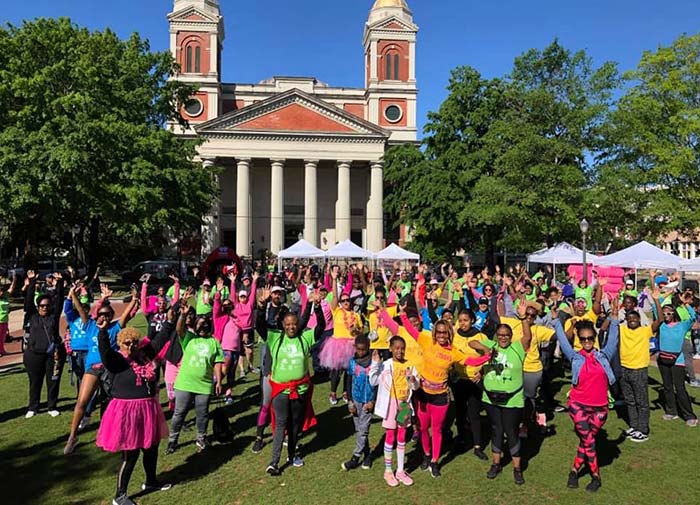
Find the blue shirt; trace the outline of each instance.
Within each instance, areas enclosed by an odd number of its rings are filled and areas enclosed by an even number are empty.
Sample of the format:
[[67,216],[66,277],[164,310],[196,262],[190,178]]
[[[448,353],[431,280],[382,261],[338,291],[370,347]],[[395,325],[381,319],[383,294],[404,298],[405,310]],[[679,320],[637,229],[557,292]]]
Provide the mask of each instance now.
[[[433,323],[430,317],[429,311],[428,311],[427,307],[421,310],[421,317],[424,330],[432,331],[433,327]],[[444,311],[444,307],[439,307],[434,311],[438,318],[441,318]]]
[[659,328],[659,347],[661,351],[679,353],[678,357],[676,361],[676,366],[685,365],[684,354],[682,348],[686,333],[690,331],[691,327],[695,321],[695,311],[691,309],[688,311],[690,319],[678,322],[671,326],[663,322]]
[[81,351],[87,351],[89,346],[89,337],[86,331],[89,322],[84,324],[83,323],[78,313],[75,309],[70,299],[64,301],[64,311],[70,331],[70,344],[72,350]]
[[369,383],[369,374],[370,366],[366,367],[367,368],[358,365],[354,358],[351,358],[348,367],[348,373],[351,378],[352,385],[351,388],[351,399],[359,403],[365,403],[376,400],[376,389]]
[[[98,338],[99,328],[98,328],[95,320],[91,318],[87,323],[85,331],[88,337],[88,352],[85,361],[85,371],[95,365],[101,364],[101,358],[98,347]],[[120,323],[117,321],[110,324],[107,331],[110,339],[110,344],[114,350],[118,350],[116,339],[117,335],[121,329]]]
[[480,331],[486,323],[489,315],[488,309],[487,311],[476,311],[474,312],[476,319],[476,320],[473,326]]

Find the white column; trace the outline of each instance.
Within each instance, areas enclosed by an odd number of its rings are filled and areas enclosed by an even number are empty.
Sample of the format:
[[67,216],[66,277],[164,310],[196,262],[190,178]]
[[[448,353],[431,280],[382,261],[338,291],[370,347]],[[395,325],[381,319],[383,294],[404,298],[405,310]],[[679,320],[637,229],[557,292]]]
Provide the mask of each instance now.
[[276,254],[284,248],[284,160],[279,160],[273,159],[271,162],[271,189],[270,187],[271,202],[270,221],[271,219],[270,242],[270,249],[273,254]]
[[[220,205],[221,201],[220,196],[221,192],[219,178],[217,175],[213,175],[215,190],[215,194],[210,211],[204,218],[204,222],[202,226],[202,252],[205,256],[209,254],[220,245]],[[202,163],[203,168],[210,169],[215,165],[215,158],[203,158]]]
[[350,175],[351,161],[338,161],[338,193],[336,205],[336,223],[335,225],[336,241],[339,242],[350,239],[351,229],[351,205],[350,192],[351,188],[350,181]]
[[239,256],[249,256],[253,253],[250,250],[250,216],[249,207],[250,185],[250,166],[251,160],[246,158],[237,159],[237,187],[236,210],[236,251]]
[[409,81],[416,81],[416,44],[414,40],[409,43]]
[[305,204],[304,209],[304,239],[313,245],[317,246],[319,237],[318,232],[317,203],[317,170],[318,160],[305,160],[305,185],[304,200]]
[[378,41],[373,39],[370,43],[370,81],[378,81]]
[[367,222],[366,226],[367,232],[367,247],[370,251],[379,252],[383,247],[383,164],[380,162],[373,162],[370,168],[370,194],[367,206]]

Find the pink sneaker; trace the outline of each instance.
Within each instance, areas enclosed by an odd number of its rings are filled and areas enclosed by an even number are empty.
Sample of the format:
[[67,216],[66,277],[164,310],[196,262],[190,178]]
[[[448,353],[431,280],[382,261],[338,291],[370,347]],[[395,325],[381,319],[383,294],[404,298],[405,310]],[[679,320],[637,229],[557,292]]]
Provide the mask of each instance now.
[[394,473],[390,471],[386,471],[384,474],[384,479],[389,486],[391,487],[395,487],[399,486],[399,482],[394,475]]
[[407,472],[403,471],[399,472],[397,470],[395,478],[401,483],[406,486],[410,486],[413,484],[413,480],[409,474]]

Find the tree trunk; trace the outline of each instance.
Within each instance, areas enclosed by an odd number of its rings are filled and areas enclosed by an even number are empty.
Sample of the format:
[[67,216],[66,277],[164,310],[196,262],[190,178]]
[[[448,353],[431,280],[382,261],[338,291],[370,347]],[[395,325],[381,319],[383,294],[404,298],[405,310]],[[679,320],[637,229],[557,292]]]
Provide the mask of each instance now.
[[96,272],[99,261],[100,250],[99,249],[99,218],[92,218],[89,223],[88,252],[88,259],[87,272],[89,277],[92,277]]

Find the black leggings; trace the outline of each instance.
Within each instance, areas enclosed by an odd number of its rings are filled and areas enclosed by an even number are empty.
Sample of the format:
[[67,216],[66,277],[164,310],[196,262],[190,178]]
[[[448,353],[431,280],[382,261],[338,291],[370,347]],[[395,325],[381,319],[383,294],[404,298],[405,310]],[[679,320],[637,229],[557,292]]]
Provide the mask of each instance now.
[[330,374],[330,384],[332,393],[336,393],[338,386],[340,382],[340,378],[341,372],[343,375],[343,393],[349,393],[349,381],[350,379],[345,370],[331,370],[329,376]]
[[470,426],[473,439],[473,446],[482,447],[482,439],[481,420],[480,416],[482,391],[479,385],[469,380],[460,379],[460,380],[451,384],[454,399],[455,409],[456,425],[459,438],[463,440],[466,436],[465,427],[468,419]]
[[139,452],[143,452],[143,465],[146,476],[146,484],[154,484],[156,481],[156,471],[158,456],[158,443],[147,449],[122,451],[122,460],[117,477],[117,487],[116,496],[117,498],[128,494],[128,485],[132,474],[139,457]]
[[492,452],[497,453],[502,453],[504,433],[507,438],[509,448],[511,456],[518,457],[520,452],[520,441],[518,431],[522,413],[522,408],[507,408],[486,404],[486,408],[492,429]]

